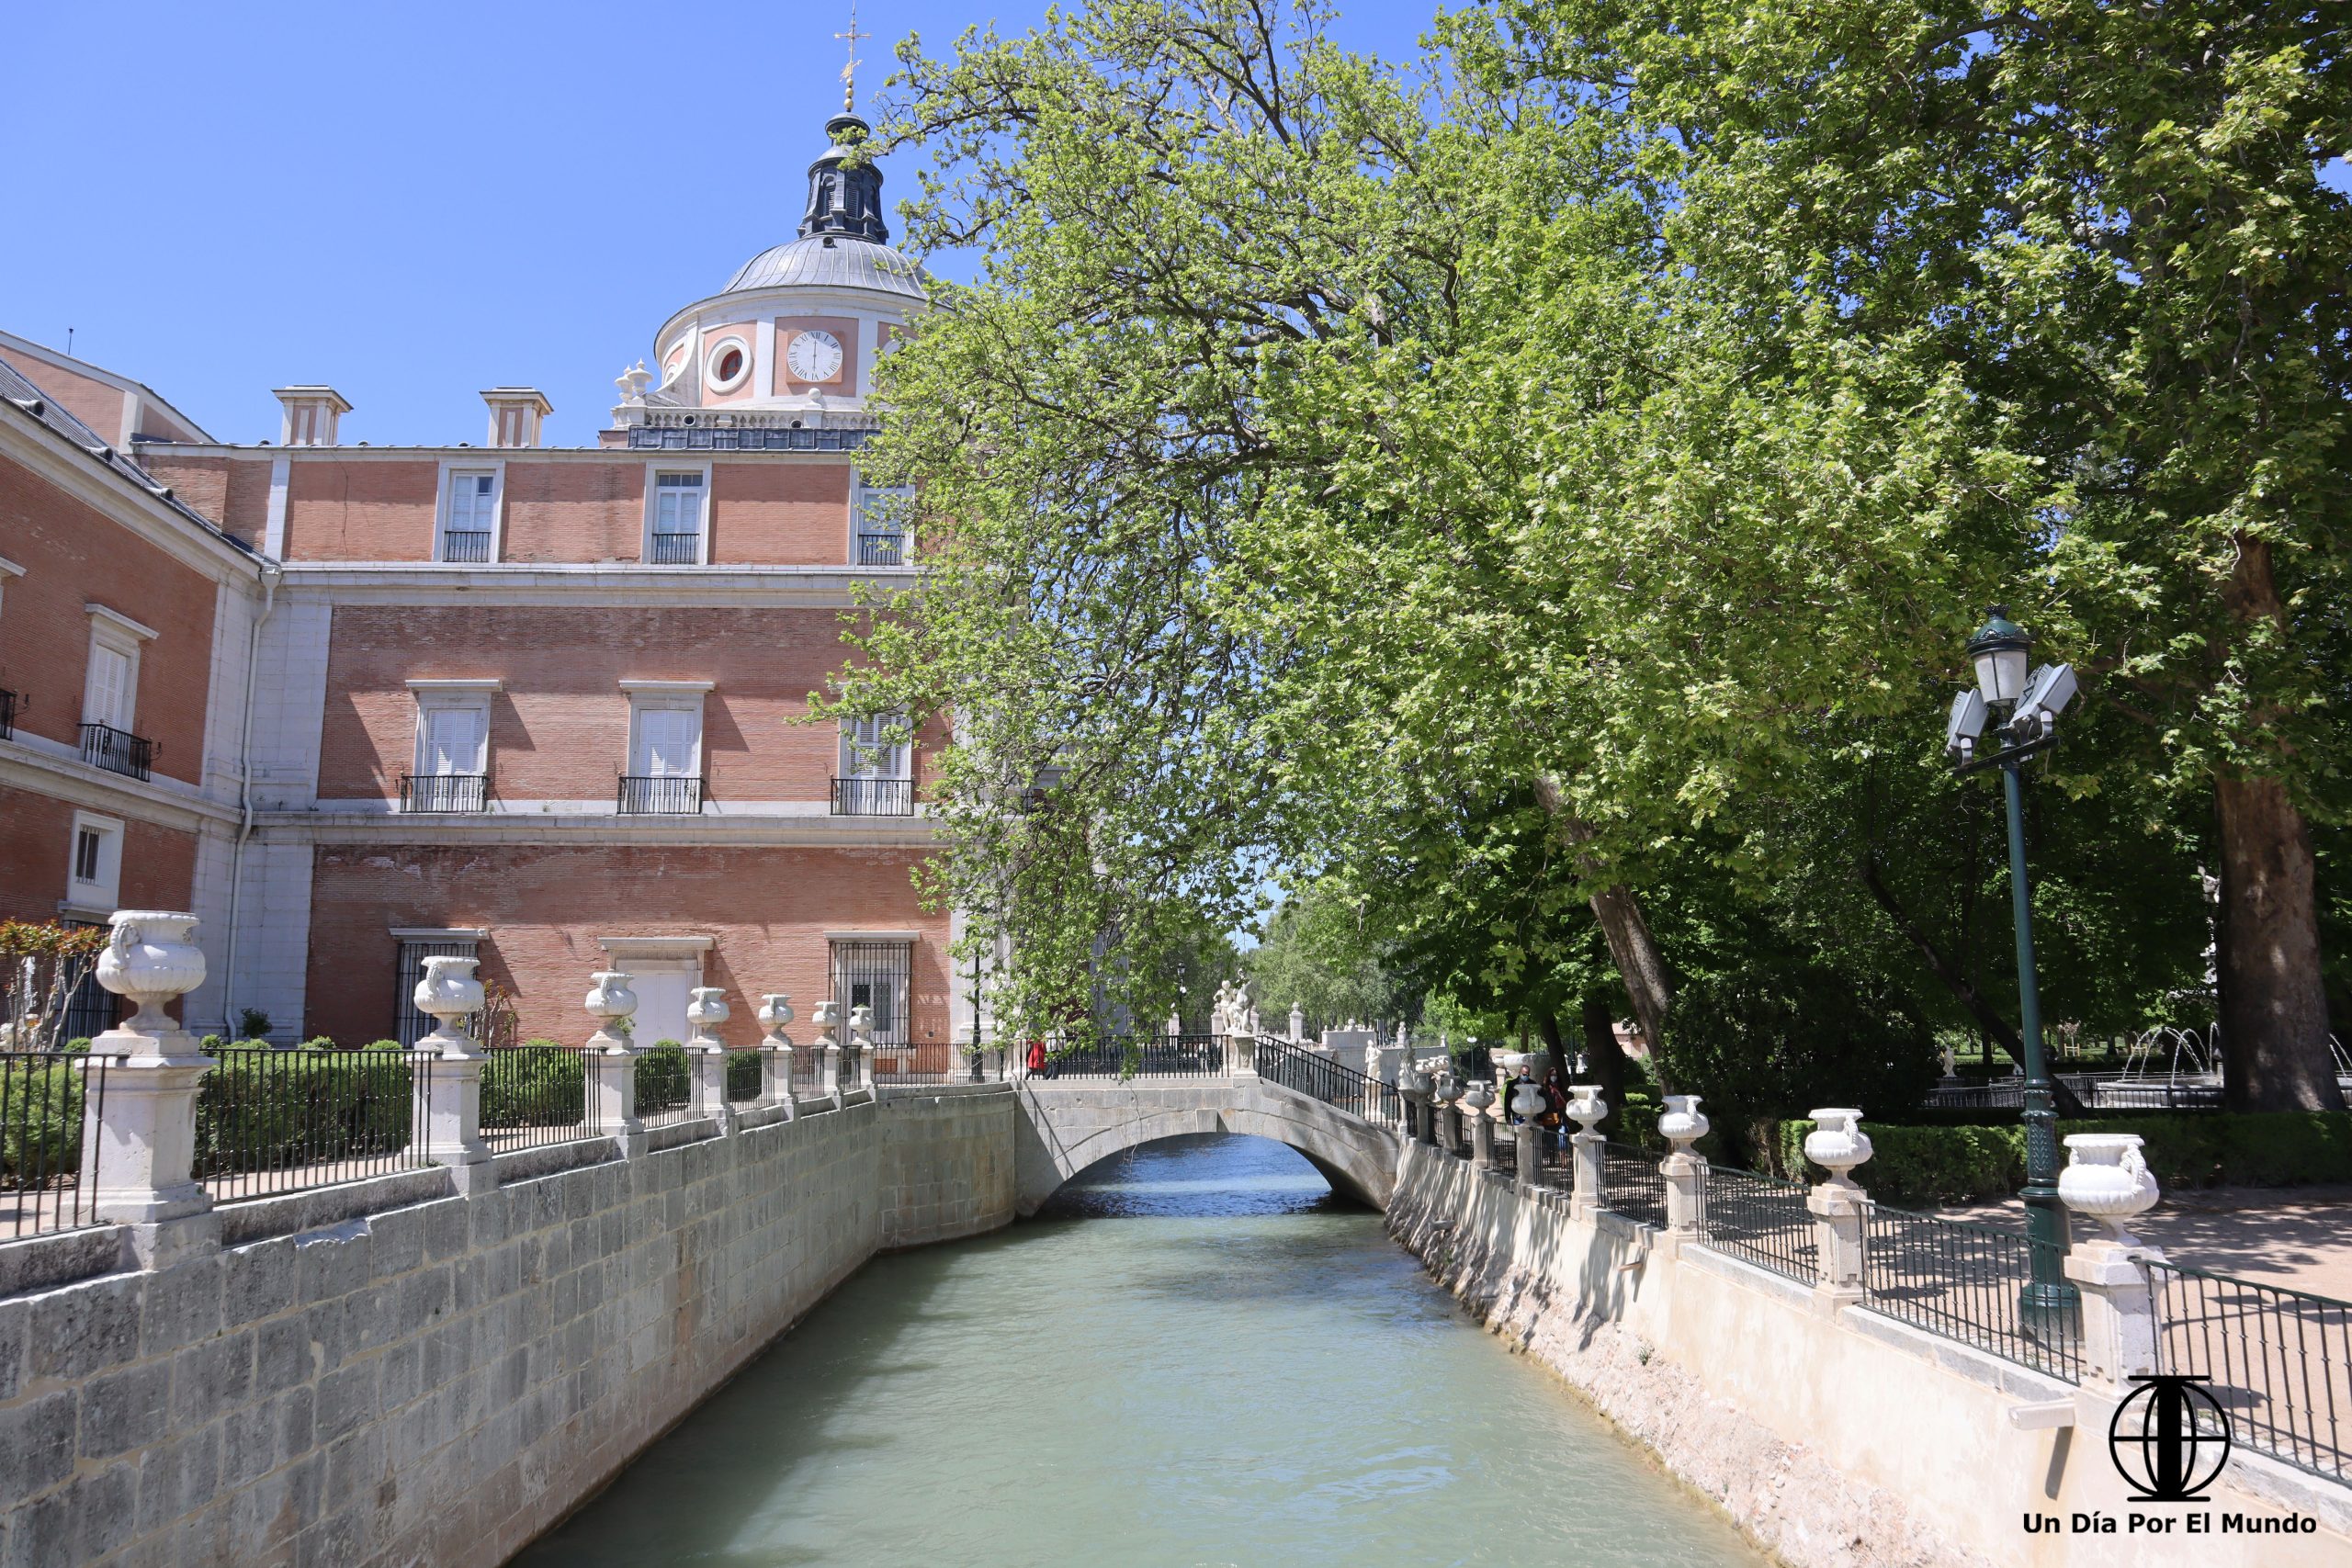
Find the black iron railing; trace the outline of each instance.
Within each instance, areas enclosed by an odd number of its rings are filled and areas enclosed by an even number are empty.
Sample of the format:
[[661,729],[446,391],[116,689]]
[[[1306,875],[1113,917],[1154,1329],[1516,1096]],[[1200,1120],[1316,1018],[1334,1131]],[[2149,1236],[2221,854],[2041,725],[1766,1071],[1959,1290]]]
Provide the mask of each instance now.
[[585,1113],[585,1091],[591,1050],[582,1047],[526,1044],[486,1051],[481,1083],[481,1129],[486,1142],[499,1151],[566,1142],[589,1135]]
[[1703,1190],[1703,1225],[1712,1246],[1770,1269],[1812,1285],[1820,1280],[1820,1267],[1815,1219],[1806,1206],[1807,1188],[1766,1175],[1730,1168],[1711,1167]]
[[1393,1125],[1400,1114],[1401,1100],[1395,1086],[1349,1066],[1330,1057],[1280,1040],[1261,1037],[1254,1042],[1253,1066],[1260,1077],[1383,1125]]
[[669,775],[623,775],[618,778],[616,810],[619,814],[697,814],[703,809],[705,784],[701,778]]
[[0,739],[12,739],[20,700],[19,694],[12,691],[0,689]]
[[225,1046],[201,1082],[197,1103],[195,1171],[219,1202],[252,1199],[422,1167],[412,1135],[421,1120],[430,1065],[395,1049],[324,1050]]
[[[2081,1374],[2078,1308],[2028,1309],[2024,1292],[2035,1278],[2035,1248],[2044,1246],[2019,1233],[1918,1214],[1869,1202],[1863,1212],[1863,1280],[1867,1307],[2066,1381],[2078,1382]],[[2044,1277],[2057,1276],[2056,1259],[2052,1259]]]
[[2161,1371],[2202,1376],[2229,1416],[2233,1441],[2337,1482],[2352,1482],[2352,1303],[2166,1263],[2150,1262],[2159,1326],[2158,1355]]
[[441,536],[441,560],[449,563],[471,564],[485,563],[491,560],[492,535],[487,531],[463,530],[445,530]]
[[725,1065],[725,1100],[731,1104],[755,1100],[761,1092],[763,1077],[760,1051],[756,1048],[727,1051]]
[[904,536],[897,532],[862,533],[857,536],[857,556],[855,565],[870,567],[897,567],[904,565]]
[[673,428],[633,427],[628,431],[627,448],[643,450],[814,450],[835,451],[860,449],[872,432],[864,429]]
[[797,1047],[793,1055],[791,1081],[793,1096],[797,1100],[812,1099],[820,1092],[823,1052],[820,1046],[804,1045]]
[[1102,1038],[1050,1052],[1050,1071],[1054,1077],[1222,1077],[1226,1071],[1223,1043],[1217,1037],[1202,1034]]
[[157,746],[153,740],[103,724],[85,722],[81,727],[81,760],[94,766],[144,781],[148,780]]
[[657,533],[651,536],[650,564],[665,565],[692,565],[700,563],[701,535],[696,533]]
[[400,783],[400,809],[404,813],[480,813],[488,810],[488,774],[405,774]]
[[831,813],[835,815],[875,816],[911,816],[913,808],[913,782],[910,779],[834,777],[831,782]]
[[0,1235],[13,1238],[94,1224],[92,1184],[85,1168],[84,1128],[103,1115],[107,1058],[81,1053],[26,1052],[0,1054]]
[[684,1113],[691,1100],[691,1072],[683,1046],[677,1042],[658,1042],[639,1055],[636,1062],[635,1101],[639,1116],[647,1122],[676,1119]]
[[1666,1184],[1657,1155],[1612,1143],[1604,1145],[1601,1199],[1602,1208],[1642,1224],[1663,1229],[1667,1223]]

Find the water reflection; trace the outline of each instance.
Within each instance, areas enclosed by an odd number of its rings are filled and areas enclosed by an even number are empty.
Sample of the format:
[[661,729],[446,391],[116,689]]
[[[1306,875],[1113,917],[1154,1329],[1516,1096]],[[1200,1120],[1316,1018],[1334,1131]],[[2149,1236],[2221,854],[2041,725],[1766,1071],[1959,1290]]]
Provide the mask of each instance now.
[[1191,1138],[1146,1146],[1086,1173],[1038,1219],[989,1238],[876,1259],[524,1562],[533,1564],[1758,1564],[1729,1527],[1627,1447],[1539,1369],[1509,1356],[1427,1280],[1368,1212],[1341,1202],[1297,1155],[1260,1139]]

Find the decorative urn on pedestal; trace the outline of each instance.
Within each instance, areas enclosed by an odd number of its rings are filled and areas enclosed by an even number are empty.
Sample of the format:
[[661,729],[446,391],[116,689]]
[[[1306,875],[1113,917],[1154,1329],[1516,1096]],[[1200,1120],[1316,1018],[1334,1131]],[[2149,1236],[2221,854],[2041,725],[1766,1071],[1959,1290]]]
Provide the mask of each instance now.
[[458,1021],[481,1010],[484,1001],[484,987],[475,973],[478,958],[437,954],[424,959],[424,973],[412,996],[418,1010],[435,1019],[435,1029],[417,1043],[420,1049],[432,1048],[446,1057],[467,1055],[470,1043]]
[[1577,1123],[1579,1135],[1591,1134],[1599,1122],[1609,1115],[1609,1108],[1598,1085],[1577,1085],[1570,1088],[1570,1099],[1566,1106],[1566,1115]]
[[771,1044],[789,1047],[792,1043],[784,1030],[797,1016],[788,993],[773,993],[763,995],[754,1016],[767,1035]]
[[2159,1184],[2142,1156],[2143,1136],[2130,1134],[2075,1134],[2064,1138],[2071,1162],[2059,1173],[2059,1196],[2065,1206],[2096,1221],[2114,1242],[2135,1247],[2138,1241],[2124,1227],[2126,1223],[2154,1205],[2160,1196]]
[[1659,1117],[1657,1126],[1660,1134],[1668,1139],[1677,1155],[1690,1153],[1691,1145],[1706,1135],[1711,1126],[1709,1120],[1698,1110],[1702,1097],[1695,1095],[1668,1095],[1664,1098],[1667,1110]]
[[1460,1103],[1474,1116],[1483,1119],[1488,1110],[1496,1101],[1495,1092],[1486,1080],[1471,1080],[1460,1096]]
[[1817,1125],[1804,1139],[1804,1151],[1807,1159],[1831,1172],[1830,1181],[1840,1186],[1854,1186],[1849,1173],[1852,1168],[1870,1160],[1873,1152],[1870,1138],[1860,1131],[1861,1111],[1849,1108],[1817,1108],[1809,1113]]
[[731,1009],[726,1001],[724,988],[707,987],[691,988],[685,1017],[694,1029],[693,1045],[705,1050],[718,1050],[722,1048],[715,1033],[716,1027],[731,1017]]
[[[123,910],[110,916],[111,933],[96,962],[96,976],[101,987],[132,1000],[137,1010],[99,1040],[122,1033],[167,1040],[183,1037],[184,1031],[164,1010],[171,999],[200,987],[207,975],[206,959],[193,939],[198,918],[191,913],[151,910]],[[129,1054],[128,1040],[115,1054]]]
[[1531,1078],[1522,1078],[1516,1082],[1510,1101],[1510,1111],[1523,1121],[1532,1122],[1544,1111],[1545,1100],[1539,1086]]

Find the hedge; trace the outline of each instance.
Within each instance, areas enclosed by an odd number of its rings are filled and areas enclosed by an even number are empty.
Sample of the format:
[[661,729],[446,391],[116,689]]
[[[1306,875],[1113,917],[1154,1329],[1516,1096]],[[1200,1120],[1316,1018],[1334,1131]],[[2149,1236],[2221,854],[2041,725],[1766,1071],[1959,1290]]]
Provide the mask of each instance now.
[[[2222,1111],[2059,1122],[2059,1135],[2086,1132],[2139,1134],[2149,1166],[2165,1188],[2191,1188],[2224,1184],[2279,1186],[2352,1181],[2352,1111],[2241,1113]],[[1875,1153],[1856,1177],[1873,1195],[1892,1203],[1954,1202],[2005,1195],[2024,1186],[2023,1126],[1885,1126],[1864,1123]],[[1808,1119],[1792,1119],[1766,1124],[1758,1155],[1773,1174],[1806,1181],[1818,1175],[1802,1157],[1803,1138],[1815,1124]]]

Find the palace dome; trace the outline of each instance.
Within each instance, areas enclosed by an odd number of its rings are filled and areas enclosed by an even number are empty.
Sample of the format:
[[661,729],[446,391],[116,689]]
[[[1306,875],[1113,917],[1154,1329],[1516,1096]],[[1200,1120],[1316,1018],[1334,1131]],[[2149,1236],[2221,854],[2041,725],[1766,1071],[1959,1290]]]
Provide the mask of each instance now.
[[912,259],[890,246],[841,233],[820,232],[774,246],[746,262],[727,284],[721,294],[780,288],[845,288],[871,290],[921,302],[926,299],[922,271]]

